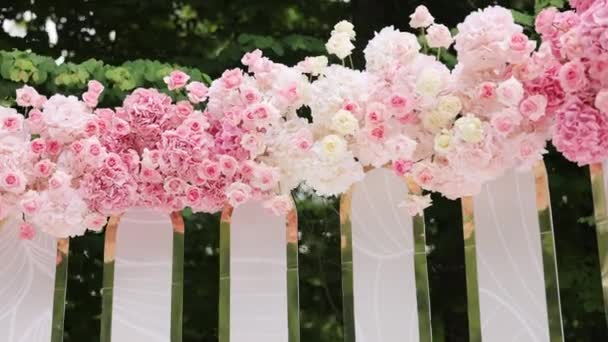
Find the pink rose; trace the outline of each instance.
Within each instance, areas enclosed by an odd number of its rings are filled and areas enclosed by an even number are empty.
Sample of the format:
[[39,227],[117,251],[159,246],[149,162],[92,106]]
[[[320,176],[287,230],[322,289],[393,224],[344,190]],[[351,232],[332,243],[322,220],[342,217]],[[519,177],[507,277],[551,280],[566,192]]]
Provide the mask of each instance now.
[[225,70],[220,79],[225,88],[230,89],[237,87],[240,85],[243,79],[243,75],[242,70],[238,69]]
[[97,93],[94,93],[90,91],[86,91],[82,96],[82,98],[85,103],[89,108],[93,108],[97,107],[98,103],[99,96],[101,96]]
[[370,138],[379,142],[384,140],[386,136],[386,129],[385,125],[380,124],[380,125],[375,126],[370,129],[368,129],[368,134]]
[[161,174],[157,171],[153,169],[145,167],[142,167],[140,173],[141,180],[148,183],[158,183],[162,182],[163,178]]
[[185,191],[186,195],[185,199],[185,203],[189,206],[194,206],[198,205],[201,200],[203,196],[203,193],[198,187],[194,186],[188,186]]
[[34,134],[40,134],[43,130],[44,128],[43,115],[41,111],[37,109],[34,109],[30,111],[29,116],[26,120],[27,125],[29,128],[31,133]]
[[496,93],[496,86],[494,83],[490,82],[485,82],[480,85],[479,90],[478,97],[481,99],[492,99],[495,97]]
[[279,216],[287,215],[291,209],[292,211],[293,205],[292,200],[289,195],[280,195],[272,198],[264,202],[264,208],[271,211],[274,215]]
[[178,101],[175,106],[175,110],[178,115],[178,117],[183,119],[187,117],[194,112],[194,108],[190,102],[186,101]]
[[413,165],[413,162],[409,160],[398,159],[393,161],[392,166],[393,170],[397,176],[401,177],[405,175],[406,173],[410,171]]
[[99,82],[95,80],[92,80],[88,82],[88,90],[87,92],[94,94],[100,95],[103,91],[104,90],[104,86]]
[[164,187],[165,191],[170,194],[178,194],[182,193],[185,189],[187,184],[184,181],[180,179],[175,177],[172,177],[166,180],[165,179]]
[[92,119],[86,122],[84,130],[86,136],[91,137],[97,135],[99,132],[99,127],[98,122],[96,119]]
[[33,153],[38,155],[43,153],[46,149],[46,145],[43,139],[39,138],[36,138],[30,142],[30,151]]
[[607,115],[608,115],[608,89],[604,89],[600,91],[599,91],[595,99],[595,107],[603,113]]
[[204,83],[195,81],[189,84],[186,88],[188,92],[188,97],[191,102],[196,104],[202,102],[206,99],[208,90],[207,86]]
[[198,174],[202,179],[209,180],[215,180],[219,178],[220,176],[220,169],[217,163],[210,160],[204,160],[198,170]]
[[12,193],[17,193],[15,194],[21,193],[25,190],[26,182],[25,177],[20,173],[8,171],[0,174],[0,188]]
[[261,96],[258,90],[254,88],[249,88],[251,89],[246,89],[242,90],[241,95],[244,101],[248,104],[252,104],[259,101]]
[[309,151],[313,144],[313,139],[312,132],[308,129],[301,129],[301,130],[297,132],[296,136],[293,138],[292,145],[296,147],[298,151],[304,152]]
[[36,234],[34,227],[30,224],[25,222],[20,225],[19,232],[19,238],[22,240],[32,240],[35,236],[35,232]]
[[236,159],[228,155],[223,155],[219,157],[219,164],[220,170],[225,176],[230,177],[234,176],[237,170],[238,165]]
[[56,140],[52,139],[48,139],[47,141],[46,139],[46,150],[50,155],[54,156],[58,155],[61,149],[61,144]]
[[99,214],[100,213],[92,213],[85,216],[84,221],[86,228],[95,232],[101,232],[107,222],[107,216]]
[[429,47],[434,48],[444,48],[446,49],[450,47],[453,42],[453,39],[449,29],[445,25],[439,24],[432,24],[427,31],[427,40]]
[[410,15],[410,19],[411,19],[409,23],[410,27],[415,28],[426,28],[434,22],[434,17],[430,13],[428,9],[424,5],[420,5],[416,8],[414,13]]
[[12,114],[5,115],[2,119],[1,126],[2,130],[4,130],[11,133],[15,133],[23,130],[24,117],[19,114],[15,113],[10,113]]
[[228,201],[231,206],[235,208],[245,203],[251,199],[252,195],[252,190],[250,186],[241,182],[237,182],[232,184],[227,188],[226,193],[227,198],[228,196]]
[[576,61],[571,61],[563,65],[559,73],[559,79],[562,89],[569,93],[577,92],[583,89],[587,84],[587,79],[585,75],[585,67],[581,61],[575,60]]
[[543,10],[536,16],[535,23],[535,27],[537,32],[544,36],[552,36],[556,34],[557,30],[553,25],[555,16],[559,11],[554,7],[550,7]]
[[394,108],[403,108],[407,106],[408,102],[406,98],[398,95],[393,95],[390,99],[390,105]]
[[21,208],[22,211],[27,215],[33,215],[37,213],[40,209],[41,205],[40,200],[38,197],[37,193],[32,191],[29,191],[26,195],[24,199],[20,202]]
[[546,110],[547,106],[547,98],[542,95],[534,95],[527,98],[519,104],[519,109],[520,113],[526,118],[532,121],[536,121],[545,115]]
[[190,76],[183,72],[178,70],[176,70],[171,72],[169,76],[164,77],[163,80],[168,86],[169,91],[170,90],[174,90],[179,89],[185,86],[190,78]]
[[253,178],[251,184],[254,187],[263,191],[268,191],[274,189],[278,185],[279,177],[279,173],[278,169],[270,167],[262,166],[257,166],[253,171]]
[[38,92],[32,87],[26,85],[21,88],[16,90],[16,101],[19,106],[26,107],[31,107],[35,105],[37,101],[40,96]]
[[42,177],[45,178],[49,176],[54,170],[55,164],[50,161],[51,160],[45,159],[40,161],[34,166],[35,175],[38,177]]
[[528,37],[522,33],[514,33],[511,37],[509,41],[509,49],[515,52],[520,53],[524,53],[526,50],[528,46],[528,41],[529,43]]
[[71,181],[71,177],[69,175],[62,171],[56,171],[53,175],[49,180],[49,188],[51,189],[55,189],[55,190],[63,188],[69,186]]
[[242,57],[241,61],[243,65],[247,66],[251,66],[255,64],[262,56],[262,51],[258,49],[255,50],[247,53]]
[[492,127],[502,136],[506,136],[513,131],[515,124],[514,120],[512,116],[508,114],[504,114],[500,113],[501,114],[496,114],[492,116],[491,123]]

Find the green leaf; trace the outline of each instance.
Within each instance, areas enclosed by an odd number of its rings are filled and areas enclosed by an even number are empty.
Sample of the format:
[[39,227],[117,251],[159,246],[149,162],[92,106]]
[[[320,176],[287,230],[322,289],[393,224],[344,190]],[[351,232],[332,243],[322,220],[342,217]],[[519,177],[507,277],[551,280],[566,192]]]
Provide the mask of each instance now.
[[534,17],[530,15],[520,12],[516,10],[511,10],[514,18],[515,22],[521,25],[528,27],[533,27],[534,25]]

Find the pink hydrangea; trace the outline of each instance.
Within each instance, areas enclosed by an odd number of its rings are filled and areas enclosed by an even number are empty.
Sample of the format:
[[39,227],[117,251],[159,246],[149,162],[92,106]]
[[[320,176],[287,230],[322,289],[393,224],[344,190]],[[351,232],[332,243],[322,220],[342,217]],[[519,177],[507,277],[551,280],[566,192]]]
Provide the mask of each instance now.
[[553,139],[553,143],[558,150],[568,159],[582,165],[600,162],[608,158],[608,119],[605,114],[601,113],[594,107],[576,100],[557,112],[557,123]]

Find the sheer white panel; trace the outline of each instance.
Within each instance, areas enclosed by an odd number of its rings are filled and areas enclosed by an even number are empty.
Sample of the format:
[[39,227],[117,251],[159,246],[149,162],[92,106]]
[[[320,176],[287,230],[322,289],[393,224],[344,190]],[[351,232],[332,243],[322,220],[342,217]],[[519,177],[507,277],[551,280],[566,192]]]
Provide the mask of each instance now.
[[285,217],[277,217],[265,210],[260,203],[249,203],[234,210],[231,223],[231,247],[230,265],[231,269],[230,328],[231,342],[284,342],[288,341],[287,320],[286,239]]
[[39,232],[32,241],[23,241],[19,239],[19,222],[15,219],[7,219],[4,224],[0,223],[0,341],[13,342],[49,342],[51,337],[51,325],[56,257],[56,239]]
[[481,194],[475,198],[475,217],[478,275],[480,299],[482,334],[484,341],[501,342],[519,341],[534,342],[549,342],[548,320],[539,225],[536,206],[535,180],[533,172],[519,173],[513,172],[485,186]]
[[147,342],[165,342],[170,340],[171,283],[172,279],[172,243],[173,231],[169,215],[143,209],[134,209],[125,214],[121,220],[118,229],[116,253],[113,314],[112,321],[112,341]]
[[352,214],[354,281],[354,299],[356,334],[357,342],[407,342],[419,340],[415,277],[414,269],[412,219],[403,208],[397,206],[407,198],[407,187],[404,181],[387,169],[378,169],[367,174],[363,182],[355,185],[352,197]]

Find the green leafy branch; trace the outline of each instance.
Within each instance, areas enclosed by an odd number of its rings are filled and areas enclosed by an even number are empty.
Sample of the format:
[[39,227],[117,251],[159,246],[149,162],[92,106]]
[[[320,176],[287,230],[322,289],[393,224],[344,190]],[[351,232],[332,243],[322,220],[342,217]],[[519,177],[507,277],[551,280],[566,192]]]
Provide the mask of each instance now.
[[[212,78],[198,69],[185,67],[144,59],[129,61],[117,66],[110,65],[98,60],[90,59],[80,64],[70,63],[57,64],[52,58],[38,55],[27,51],[0,51],[0,103],[5,105],[13,103],[16,89],[26,84],[36,87],[38,91],[47,95],[56,93],[73,94],[80,94],[86,91],[88,80],[96,80],[102,83],[106,88],[103,95],[102,104],[107,105],[114,105],[120,103],[125,96],[134,89],[140,87],[153,87],[161,89],[166,89],[163,79],[173,70],[178,69],[190,74],[192,80],[210,83]],[[174,92],[175,97],[181,95]]]

